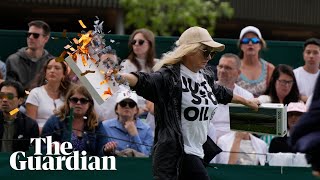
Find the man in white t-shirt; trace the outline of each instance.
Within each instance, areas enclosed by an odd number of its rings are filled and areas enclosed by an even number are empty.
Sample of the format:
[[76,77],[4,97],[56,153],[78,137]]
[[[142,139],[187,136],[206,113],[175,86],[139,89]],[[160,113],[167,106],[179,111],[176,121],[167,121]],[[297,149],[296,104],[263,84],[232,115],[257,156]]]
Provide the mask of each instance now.
[[[244,98],[248,99],[252,99],[255,97],[250,92],[242,88],[234,83],[237,81],[238,77],[241,73],[240,68],[241,63],[239,58],[237,55],[229,53],[225,53],[221,58],[217,67],[217,71],[218,79],[217,83],[226,87],[233,91],[235,95],[236,94]],[[209,136],[216,142],[219,137],[230,132],[230,126],[229,107],[228,105],[218,104],[218,108],[215,112],[219,112],[214,115],[209,130]]]
[[304,46],[303,57],[305,62],[304,66],[299,67],[294,70],[295,77],[297,82],[298,88],[303,101],[306,102],[309,96],[312,95],[316,81],[320,71],[319,72],[320,58],[320,40],[316,38],[310,38],[305,41]]

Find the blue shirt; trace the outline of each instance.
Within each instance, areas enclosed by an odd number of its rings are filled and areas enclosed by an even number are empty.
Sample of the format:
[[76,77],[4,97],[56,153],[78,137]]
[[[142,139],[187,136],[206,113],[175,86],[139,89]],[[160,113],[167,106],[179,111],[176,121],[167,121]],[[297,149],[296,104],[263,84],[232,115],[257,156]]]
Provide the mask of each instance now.
[[153,137],[151,128],[146,124],[144,123],[139,119],[136,120],[136,126],[138,131],[138,135],[134,136],[131,136],[121,123],[120,124],[119,120],[116,118],[108,120],[102,122],[104,128],[108,137],[108,142],[115,141],[117,144],[117,150],[121,151],[125,149],[130,148],[149,156],[150,154],[153,143],[154,138]]

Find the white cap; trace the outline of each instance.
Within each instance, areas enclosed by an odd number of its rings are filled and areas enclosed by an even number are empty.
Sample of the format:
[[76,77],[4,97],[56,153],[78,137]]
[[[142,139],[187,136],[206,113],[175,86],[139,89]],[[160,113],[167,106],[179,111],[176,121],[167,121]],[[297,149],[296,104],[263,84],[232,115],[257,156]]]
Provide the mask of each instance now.
[[116,103],[118,103],[124,100],[125,99],[130,99],[134,101],[134,102],[138,104],[138,97],[136,93],[136,92],[128,90],[121,90],[123,91],[119,91],[117,96]]
[[192,27],[191,27],[184,31],[177,42],[176,41],[177,46],[183,45],[184,44],[188,44],[201,43],[208,46],[213,48],[217,51],[223,51],[225,47],[225,45],[217,42],[213,40],[211,36],[207,30],[203,28],[196,26]]
[[242,39],[245,34],[251,32],[256,34],[259,38],[260,39],[262,39],[262,37],[261,33],[259,29],[253,26],[248,26],[244,28],[243,28],[240,33],[239,39]]
[[288,104],[287,108],[287,112],[299,112],[303,113],[307,111],[306,105],[302,102],[292,102]]

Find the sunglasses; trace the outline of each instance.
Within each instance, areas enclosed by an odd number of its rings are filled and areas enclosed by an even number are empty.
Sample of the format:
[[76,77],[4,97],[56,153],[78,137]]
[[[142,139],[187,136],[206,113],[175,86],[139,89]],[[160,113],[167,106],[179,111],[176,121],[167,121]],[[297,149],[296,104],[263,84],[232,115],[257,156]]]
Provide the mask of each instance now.
[[252,43],[253,44],[257,44],[261,42],[260,39],[255,37],[256,38],[244,38],[239,42],[242,44],[249,44],[250,40]]
[[32,37],[30,36],[32,35],[34,39],[38,39],[41,34],[37,33],[32,33],[28,32],[27,35],[28,38]]
[[136,45],[137,41],[139,46],[140,44],[140,46],[144,44],[145,40],[139,39],[137,40],[133,40],[131,41],[131,45]]
[[290,80],[292,81],[282,80],[279,79],[277,80],[280,84],[281,85],[285,86],[288,85],[290,86],[293,85],[294,81]]
[[123,101],[119,102],[119,105],[124,108],[124,106],[125,108],[128,104],[130,108],[134,108],[136,105],[137,104],[133,101]]
[[203,55],[207,60],[209,57],[209,55],[212,59],[217,53],[217,51],[213,51],[206,49],[200,49],[203,51]]
[[82,98],[70,97],[69,100],[71,103],[76,104],[80,101],[80,104],[86,104],[90,102],[90,100],[86,98]]
[[1,92],[0,94],[0,98],[1,100],[5,98],[9,100],[12,100],[16,97],[18,96],[16,96],[12,93],[5,93]]

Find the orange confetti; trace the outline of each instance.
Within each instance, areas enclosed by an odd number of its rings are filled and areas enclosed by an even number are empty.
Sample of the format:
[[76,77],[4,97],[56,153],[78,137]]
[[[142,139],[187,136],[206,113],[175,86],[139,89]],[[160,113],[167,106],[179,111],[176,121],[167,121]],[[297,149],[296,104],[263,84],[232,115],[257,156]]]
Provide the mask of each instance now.
[[85,29],[86,28],[87,28],[83,22],[81,21],[83,20],[78,20],[79,24],[80,22],[81,27]]
[[79,43],[78,39],[74,38],[72,39],[75,44],[79,44]]
[[95,58],[90,57],[91,61],[94,63],[98,62],[94,59]]
[[83,54],[82,56],[82,62],[84,66],[87,66],[88,65],[85,57],[84,56]]
[[110,88],[109,86],[107,91],[103,91],[105,92],[102,94],[107,95],[112,95],[112,93]]
[[71,47],[71,45],[67,44],[69,45],[64,46],[64,49],[70,49]]
[[100,85],[102,85],[108,82],[108,80],[104,80],[100,82]]
[[19,113],[19,109],[17,108],[14,109],[9,112],[9,113],[11,116],[17,113],[18,111]]
[[75,53],[73,55],[72,53],[72,58],[76,63],[77,59],[77,54]]
[[88,31],[85,35],[84,33],[79,40],[79,43],[82,43],[81,47],[77,49],[81,49],[79,50],[81,51],[86,54],[88,54],[84,52],[89,50],[87,50],[87,47],[90,43],[92,39],[92,31]]
[[101,70],[100,71],[101,74],[105,74],[105,71]]
[[63,62],[64,60],[64,58],[67,53],[67,51],[63,51],[60,55],[60,56],[55,58],[55,61],[58,62]]

